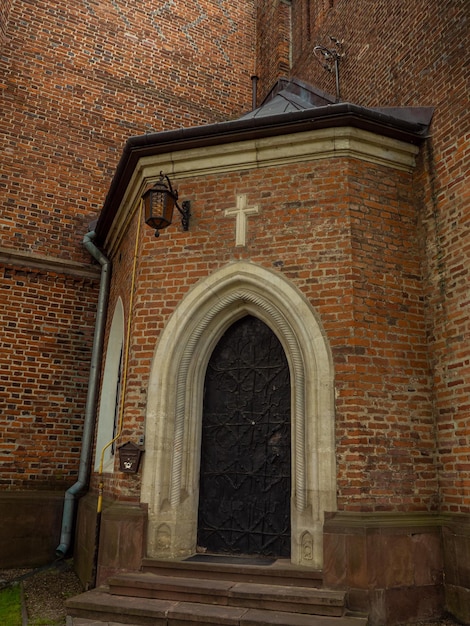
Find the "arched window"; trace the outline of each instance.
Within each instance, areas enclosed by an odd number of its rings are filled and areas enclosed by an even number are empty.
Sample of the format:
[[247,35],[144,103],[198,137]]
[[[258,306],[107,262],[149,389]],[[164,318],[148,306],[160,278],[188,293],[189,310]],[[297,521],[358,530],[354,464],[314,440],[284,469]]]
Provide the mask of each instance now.
[[[116,304],[111,326],[106,353],[106,358],[102,386],[99,410],[95,458],[95,470],[99,469],[102,451],[105,446],[112,440],[115,435],[117,426],[121,388],[122,366],[122,358],[124,339],[124,313],[121,298]],[[105,451],[103,461],[103,468],[107,471],[113,471],[115,446],[109,446]]]

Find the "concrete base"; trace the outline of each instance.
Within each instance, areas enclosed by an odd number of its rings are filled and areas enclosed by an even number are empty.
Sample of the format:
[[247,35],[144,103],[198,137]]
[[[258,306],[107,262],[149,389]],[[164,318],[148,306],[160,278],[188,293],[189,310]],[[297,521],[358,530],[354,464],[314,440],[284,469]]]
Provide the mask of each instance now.
[[[446,610],[464,624],[470,624],[470,516],[440,516],[436,514],[360,513],[335,512],[326,515],[323,534],[324,556],[323,578],[325,587],[345,591],[349,610],[369,614],[369,626],[391,626],[398,624],[439,619]],[[145,553],[146,539],[147,511],[141,506],[114,502],[105,504],[102,515],[97,580],[99,585],[116,573],[139,570]],[[96,525],[96,495],[88,494],[79,502],[78,525],[75,548],[75,563],[82,584],[89,589],[92,580],[93,554]]]
[[0,563],[2,568],[32,567],[43,565],[56,559],[55,550],[60,541],[60,534],[63,504],[64,500],[64,492],[56,491],[30,491],[5,492],[0,495]]
[[440,618],[444,610],[443,561],[441,534],[442,517],[425,514],[371,514],[331,513],[326,519],[324,529],[324,583],[327,587],[347,590],[349,608],[369,614],[370,626],[390,626],[401,623]]
[[[116,502],[104,502],[101,518],[98,560],[96,576],[96,585],[100,585],[110,576],[120,572],[135,571],[140,569],[146,542],[146,528],[147,512],[142,506]],[[97,497],[93,494],[88,494],[80,500],[78,511],[78,519],[74,553],[75,567],[80,580],[86,590],[93,585],[93,560],[95,547],[96,527],[96,509]]]
[[74,564],[76,572],[84,589],[87,590],[94,586],[94,579],[93,564],[96,529],[96,524],[97,496],[91,494],[87,494],[80,499],[78,504],[77,521],[77,527],[75,535],[74,556]]
[[449,517],[443,529],[443,539],[445,570],[445,593],[446,609],[460,621],[464,624],[470,624],[470,516],[455,516]]

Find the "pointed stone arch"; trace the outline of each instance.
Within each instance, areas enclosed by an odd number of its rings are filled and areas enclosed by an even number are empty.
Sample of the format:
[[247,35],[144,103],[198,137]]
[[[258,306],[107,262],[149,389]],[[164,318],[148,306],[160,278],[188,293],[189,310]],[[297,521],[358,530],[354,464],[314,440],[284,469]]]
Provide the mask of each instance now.
[[[200,451],[204,377],[209,359],[215,346],[227,328],[238,319],[248,314],[258,317],[272,329],[282,344],[289,364],[292,390],[292,508],[291,517],[292,533],[291,558],[294,563],[315,567],[322,566],[322,529],[324,512],[336,510],[336,473],[335,464],[333,367],[330,351],[320,323],[306,297],[280,274],[248,262],[236,262],[225,267],[196,285],[175,310],[160,338],[155,351],[149,382],[146,424],[146,457],[143,471],[142,500],[147,503],[149,512],[148,555],[154,557],[177,558],[195,553],[196,546]],[[306,548],[306,532],[312,538]]]

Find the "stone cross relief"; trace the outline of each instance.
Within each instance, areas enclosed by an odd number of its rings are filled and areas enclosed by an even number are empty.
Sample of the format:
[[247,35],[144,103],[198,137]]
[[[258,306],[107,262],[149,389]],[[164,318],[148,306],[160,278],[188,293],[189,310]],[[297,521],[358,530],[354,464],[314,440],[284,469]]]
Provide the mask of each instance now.
[[247,198],[246,194],[238,194],[236,197],[236,206],[225,210],[225,216],[236,216],[235,245],[238,246],[245,246],[246,244],[247,222],[248,216],[259,214],[259,205],[255,205],[251,207],[247,206]]

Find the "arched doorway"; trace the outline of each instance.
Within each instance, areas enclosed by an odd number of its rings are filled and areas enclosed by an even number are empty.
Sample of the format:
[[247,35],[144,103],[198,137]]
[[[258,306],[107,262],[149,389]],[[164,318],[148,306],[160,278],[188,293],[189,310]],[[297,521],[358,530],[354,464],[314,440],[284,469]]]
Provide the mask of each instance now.
[[333,368],[330,350],[321,325],[311,305],[298,289],[278,272],[271,271],[257,265],[240,261],[226,266],[195,285],[177,307],[160,336],[154,355],[150,376],[147,400],[145,460],[143,468],[141,499],[148,509],[147,555],[151,557],[166,558],[181,558],[195,554],[197,546],[199,487],[204,386],[205,376],[210,358],[221,337],[237,320],[250,315],[264,322],[273,332],[281,343],[288,363],[290,375],[291,431],[291,533],[290,550],[292,563],[317,568],[322,568],[324,512],[336,510],[336,487]]
[[203,409],[198,518],[198,547],[212,553],[224,553],[290,557],[291,442],[290,429],[290,379],[288,363],[282,345],[269,327],[255,316],[244,316],[227,329],[212,353],[205,376]]

